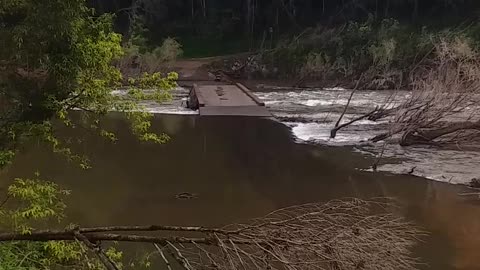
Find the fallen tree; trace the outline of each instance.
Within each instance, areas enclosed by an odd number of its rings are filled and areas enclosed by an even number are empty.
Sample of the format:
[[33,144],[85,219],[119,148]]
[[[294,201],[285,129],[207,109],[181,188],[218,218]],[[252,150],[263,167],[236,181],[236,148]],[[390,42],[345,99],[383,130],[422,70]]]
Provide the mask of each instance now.
[[389,136],[400,135],[400,145],[407,146],[417,144],[457,143],[461,132],[469,131],[471,140],[478,136],[480,118],[471,107],[475,105],[475,101],[480,90],[480,69],[479,54],[467,40],[458,38],[451,40],[442,39],[435,47],[436,56],[434,66],[425,74],[415,80],[414,88],[410,97],[400,105],[395,114],[390,129]]
[[102,248],[102,242],[129,242],[152,243],[159,256],[169,270],[178,265],[184,269],[358,269],[387,270],[416,269],[418,261],[411,256],[411,250],[422,232],[412,224],[399,216],[391,213],[393,205],[389,200],[364,201],[357,199],[331,201],[324,204],[309,204],[281,209],[246,224],[229,225],[221,229],[198,227],[156,226],[121,226],[86,228],[76,227],[63,230],[47,230],[33,231],[27,234],[18,232],[0,232],[0,242],[13,242],[32,241],[36,242],[59,241],[75,241],[95,254],[107,270],[116,270],[120,268],[108,257]]
[[466,143],[471,144],[480,137],[480,116],[475,108],[480,95],[480,54],[467,39],[458,37],[452,38],[441,38],[435,42],[434,57],[423,58],[429,63],[423,71],[413,75],[413,88],[410,95],[402,101],[396,104],[389,100],[381,108],[377,107],[372,111],[360,116],[342,125],[336,125],[332,130],[332,139],[338,130],[365,118],[372,121],[388,120],[388,130],[370,139],[373,143],[393,138],[402,146],[425,144],[433,145]]

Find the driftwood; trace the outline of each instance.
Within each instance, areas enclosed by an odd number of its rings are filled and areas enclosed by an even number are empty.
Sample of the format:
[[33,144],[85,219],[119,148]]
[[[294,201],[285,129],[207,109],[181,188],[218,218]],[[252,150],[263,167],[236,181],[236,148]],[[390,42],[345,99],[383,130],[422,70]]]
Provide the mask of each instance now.
[[[323,204],[310,204],[282,209],[246,224],[236,224],[221,228],[162,226],[121,226],[34,231],[30,234],[7,232],[0,233],[0,242],[13,241],[71,241],[78,240],[95,253],[108,270],[116,270],[115,264],[108,259],[100,248],[100,243],[111,241],[152,243],[168,269],[172,269],[173,265],[178,265],[184,269],[289,269],[293,270],[332,269],[410,270],[416,268],[417,261],[411,257],[410,250],[422,234],[413,224],[390,212],[395,207],[390,200],[365,201],[356,199],[334,201]],[[162,231],[162,236],[154,235]],[[164,236],[166,232],[171,236]]]
[[465,122],[460,122],[450,123],[436,128],[424,129],[413,132],[406,133],[403,137],[401,141],[401,146],[408,146],[418,144],[430,144],[440,137],[460,131],[469,130],[480,130],[480,121],[473,122],[467,121]]

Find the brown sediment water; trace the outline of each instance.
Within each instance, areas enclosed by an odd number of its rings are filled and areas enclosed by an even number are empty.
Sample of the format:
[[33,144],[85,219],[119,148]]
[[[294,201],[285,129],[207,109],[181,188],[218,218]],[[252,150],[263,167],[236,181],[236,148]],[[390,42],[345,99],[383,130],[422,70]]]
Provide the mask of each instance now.
[[[313,202],[321,202],[348,197],[370,198],[377,197],[392,197],[398,201],[401,215],[423,227],[429,233],[413,252],[427,265],[420,265],[421,269],[449,270],[458,269],[464,270],[480,269],[480,258],[477,254],[480,249],[480,203],[472,198],[457,195],[467,191],[462,187],[411,176],[360,171],[372,163],[373,157],[357,152],[350,146],[338,147],[300,143],[288,127],[278,121],[256,118],[201,117],[186,115],[156,115],[153,124],[153,130],[167,132],[173,138],[168,144],[158,145],[139,142],[129,131],[128,124],[120,114],[112,114],[103,121],[104,127],[118,134],[118,140],[115,144],[86,131],[65,129],[59,132],[62,138],[82,139],[81,143],[74,143],[73,149],[90,157],[93,168],[85,171],[52,152],[46,146],[34,145],[25,149],[19,154],[14,164],[1,175],[3,188],[15,177],[31,176],[37,170],[44,178],[53,180],[63,187],[73,191],[68,200],[68,221],[85,226],[120,225],[145,225],[154,224],[220,226],[261,216],[271,211],[287,206]],[[196,194],[194,198],[187,200],[179,200],[177,195],[182,193]]]

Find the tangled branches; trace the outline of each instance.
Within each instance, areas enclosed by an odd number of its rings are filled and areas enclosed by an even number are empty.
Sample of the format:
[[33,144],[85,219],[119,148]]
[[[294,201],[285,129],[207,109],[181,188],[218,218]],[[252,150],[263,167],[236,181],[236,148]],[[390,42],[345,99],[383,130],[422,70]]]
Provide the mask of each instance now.
[[[291,207],[274,212],[248,225],[237,225],[229,234],[223,235],[216,233],[212,235],[217,244],[214,250],[201,249],[191,260],[200,269],[384,269],[414,269],[416,261],[410,257],[409,248],[414,245],[418,232],[414,227],[397,216],[385,212],[381,214],[374,214],[375,210],[384,211],[387,204],[376,202],[368,202],[355,199],[346,201],[333,201],[326,204],[312,204]],[[205,261],[214,267],[205,267]]]
[[393,104],[387,104],[368,119],[375,120],[382,118],[390,118],[390,127],[388,131],[371,139],[371,141],[376,142],[392,137],[398,137],[401,145],[406,146],[417,144],[432,144],[470,142],[479,137],[480,118],[475,108],[480,88],[480,54],[470,45],[468,40],[458,37],[453,39],[440,39],[434,46],[435,57],[429,59],[428,67],[422,71],[418,70],[417,74],[413,80],[413,89],[411,95],[397,106]]
[[[342,125],[338,122],[331,131],[331,138],[334,138],[338,130],[363,119],[374,121],[385,119],[388,124],[385,131],[370,139],[370,141],[375,142],[391,139],[403,146],[423,144],[434,145],[457,145],[476,146],[480,140],[480,118],[478,104],[480,100],[480,51],[465,37],[438,37],[432,40],[433,50],[420,61],[411,76],[412,86],[412,91],[404,98],[397,99],[395,91],[391,97],[386,100],[382,106],[378,106],[368,113],[361,115]],[[349,105],[355,88],[339,120],[340,121]]]
[[[237,224],[218,229],[198,227],[149,226],[141,227],[122,227],[80,228],[61,231],[37,231],[30,234],[0,233],[0,241],[26,241],[79,240],[85,243],[99,243],[103,241],[115,241],[152,243],[169,270],[175,265],[187,270],[200,269],[289,269],[293,270],[316,269],[355,269],[387,270],[416,269],[417,260],[411,257],[410,250],[422,234],[415,226],[390,211],[393,206],[391,202],[383,200],[367,201],[355,199],[333,201],[323,204],[310,204],[282,209],[247,224]],[[171,237],[163,237],[148,235],[135,235],[134,232],[169,232]],[[122,232],[117,235],[111,232]]]

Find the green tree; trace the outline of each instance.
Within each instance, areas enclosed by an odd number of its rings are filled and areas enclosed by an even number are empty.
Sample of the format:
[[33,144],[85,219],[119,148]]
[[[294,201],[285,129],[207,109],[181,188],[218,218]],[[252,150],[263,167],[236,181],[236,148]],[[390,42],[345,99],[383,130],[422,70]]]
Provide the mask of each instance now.
[[[28,235],[32,232],[34,226],[50,226],[63,219],[66,206],[62,199],[71,192],[62,189],[52,182],[40,180],[38,173],[34,179],[15,179],[14,183],[8,188],[8,197],[2,204],[0,208],[0,224],[2,228]],[[4,270],[43,269],[54,269],[62,266],[79,269],[104,269],[101,260],[89,254],[81,243],[77,241],[59,241],[27,242],[13,241],[0,244],[0,269]],[[121,265],[122,253],[111,247],[104,251],[105,256],[119,268]]]
[[[7,164],[13,158],[16,146],[27,140],[40,137],[52,144],[53,149],[75,159],[75,156],[56,139],[50,120],[55,116],[63,120],[66,125],[71,125],[68,115],[70,109],[78,108],[88,112],[95,119],[113,109],[127,112],[127,117],[132,120],[132,129],[141,139],[163,142],[168,138],[164,135],[157,135],[149,132],[149,114],[144,112],[134,99],[150,98],[160,101],[169,98],[168,90],[174,87],[177,76],[173,74],[163,77],[159,74],[145,75],[140,78],[127,80],[130,87],[129,95],[121,97],[112,94],[113,89],[127,82],[112,62],[123,55],[120,35],[112,31],[112,16],[107,14],[96,16],[93,10],[86,7],[84,0],[2,0],[0,7],[0,101],[2,105],[0,109],[0,164]],[[101,134],[111,138],[113,134],[98,127],[97,121],[93,121],[92,128]],[[145,88],[154,89],[148,96],[140,90]]]
[[[145,74],[138,78],[123,78],[113,62],[123,56],[122,36],[112,31],[112,16],[107,14],[97,16],[92,9],[88,9],[84,0],[0,0],[0,169],[12,162],[18,148],[26,142],[40,139],[51,144],[52,150],[78,162],[85,168],[89,166],[86,159],[71,151],[66,143],[59,140],[55,135],[55,125],[51,122],[60,119],[65,125],[74,127],[68,113],[75,108],[83,110],[91,118],[88,128],[110,139],[115,139],[115,134],[101,128],[98,120],[111,110],[122,111],[131,120],[132,130],[141,140],[161,143],[169,139],[166,135],[149,133],[151,115],[143,110],[137,101],[143,99],[152,99],[160,102],[170,98],[169,90],[176,86],[177,75],[173,73],[163,76],[159,74]],[[62,218],[65,205],[61,198],[70,192],[61,189],[54,183],[40,180],[38,175],[33,179],[16,179],[9,188],[6,198],[0,206],[0,225],[2,229],[29,235],[34,228],[50,226]],[[83,269],[102,269],[101,257],[90,256],[85,250],[85,246],[76,242],[48,241],[43,243],[29,242],[13,242],[0,244],[0,269],[51,269],[60,265],[77,267]],[[109,257],[108,262],[121,259],[121,253],[109,249],[101,253]],[[129,90],[127,96],[116,96],[112,90],[126,84]],[[150,89],[147,95],[144,89]]]

